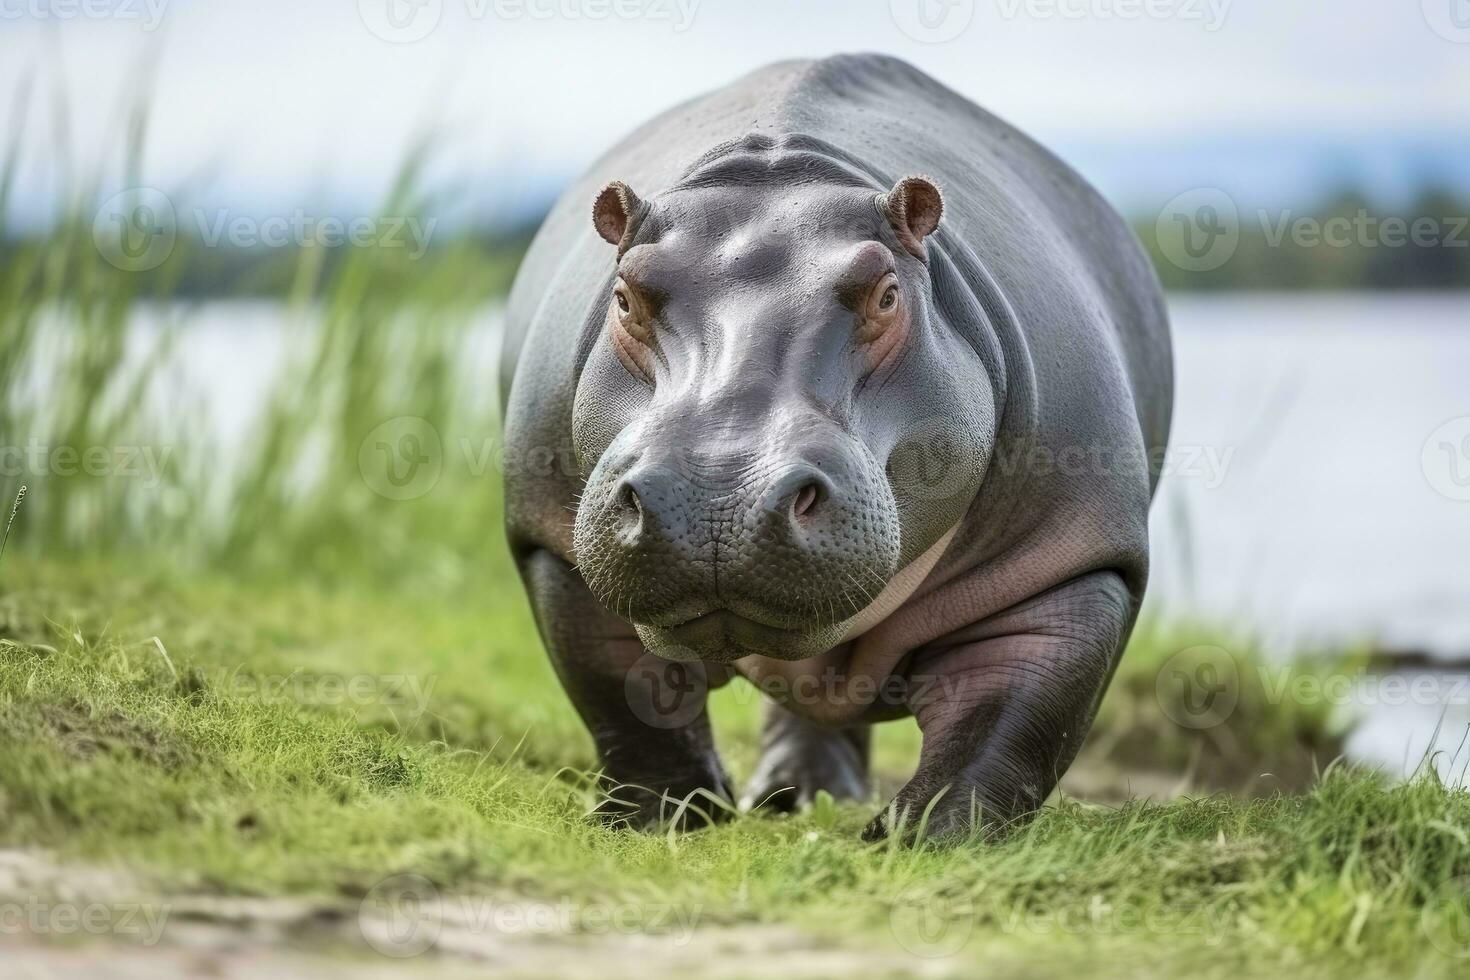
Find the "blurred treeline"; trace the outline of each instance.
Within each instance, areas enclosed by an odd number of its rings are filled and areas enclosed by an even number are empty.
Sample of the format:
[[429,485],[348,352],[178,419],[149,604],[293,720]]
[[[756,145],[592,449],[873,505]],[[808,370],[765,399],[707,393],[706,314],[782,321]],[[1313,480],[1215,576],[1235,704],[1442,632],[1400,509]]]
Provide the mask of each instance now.
[[[139,271],[98,267],[99,273],[116,279],[116,288],[136,291],[143,295],[181,300],[244,298],[285,298],[300,286],[300,272],[306,264],[325,282],[362,256],[352,253],[375,253],[386,260],[377,263],[384,287],[408,286],[407,280],[424,274],[425,269],[453,254],[457,260],[472,256],[482,273],[476,284],[476,293],[486,300],[507,294],[516,268],[534,232],[534,226],[511,229],[446,235],[440,243],[430,245],[422,257],[399,256],[378,245],[288,245],[247,247],[213,244],[182,234],[166,259],[153,268]],[[61,228],[49,232],[0,240],[0,266],[11,266],[51,249]]]
[[1188,269],[1171,258],[1171,250],[1160,245],[1160,223],[1155,215],[1135,215],[1132,225],[1153,260],[1164,287],[1169,290],[1434,290],[1470,288],[1470,200],[1447,189],[1430,187],[1420,192],[1409,207],[1387,207],[1359,189],[1347,188],[1333,194],[1320,207],[1262,209],[1242,208],[1227,226],[1239,235],[1231,251],[1222,251],[1220,265],[1206,269]]
[[[1130,223],[1152,258],[1165,288],[1173,291],[1410,289],[1429,290],[1470,288],[1470,200],[1446,189],[1428,188],[1408,208],[1388,208],[1357,189],[1344,189],[1321,206],[1297,209],[1241,209],[1230,227],[1239,239],[1218,266],[1202,270],[1185,268],[1161,244],[1156,214],[1136,214]],[[327,280],[353,261],[354,245],[246,247],[206,243],[181,228],[178,244],[159,267],[139,272],[98,268],[131,292],[179,299],[284,298],[298,288],[304,261]],[[452,253],[457,261],[471,256],[481,271],[473,286],[482,299],[504,296],[538,222],[509,227],[465,229],[430,240],[424,254],[408,262],[382,248],[365,249],[389,257],[377,267],[384,288],[403,287]],[[54,232],[0,239],[0,265],[11,265],[53,245]]]

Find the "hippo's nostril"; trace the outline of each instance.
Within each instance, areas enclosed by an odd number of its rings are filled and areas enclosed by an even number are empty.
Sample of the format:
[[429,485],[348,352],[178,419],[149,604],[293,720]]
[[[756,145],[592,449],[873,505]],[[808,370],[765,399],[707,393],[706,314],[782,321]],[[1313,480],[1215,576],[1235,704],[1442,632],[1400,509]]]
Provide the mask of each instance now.
[[814,481],[806,484],[799,489],[793,500],[792,509],[793,516],[798,519],[803,519],[812,516],[821,500],[823,495],[822,486]]
[[643,515],[642,503],[638,494],[631,482],[624,481],[617,494],[617,503],[622,519],[627,523],[636,527],[642,523]]

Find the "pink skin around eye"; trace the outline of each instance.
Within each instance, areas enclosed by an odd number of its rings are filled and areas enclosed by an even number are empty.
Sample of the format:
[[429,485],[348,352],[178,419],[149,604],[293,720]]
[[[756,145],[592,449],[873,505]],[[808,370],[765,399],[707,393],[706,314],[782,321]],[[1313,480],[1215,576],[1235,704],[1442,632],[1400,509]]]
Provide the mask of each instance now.
[[891,251],[879,242],[869,241],[857,245],[848,257],[840,288],[861,319],[858,331],[858,340],[869,374],[891,363],[910,333],[910,318],[903,296],[901,283],[894,308],[885,311],[881,309],[882,291],[887,289],[886,283],[898,283],[889,275],[895,271],[894,257]]
[[903,346],[911,331],[911,321],[907,307],[904,303],[900,292],[897,309],[891,320],[875,338],[861,347],[870,372],[875,372],[888,366],[892,363]]
[[609,336],[615,353],[619,360],[630,373],[649,384],[653,384],[653,357],[646,340],[636,335],[624,322],[622,306],[625,301],[632,308],[635,302],[620,291],[615,293],[609,310],[608,323]]

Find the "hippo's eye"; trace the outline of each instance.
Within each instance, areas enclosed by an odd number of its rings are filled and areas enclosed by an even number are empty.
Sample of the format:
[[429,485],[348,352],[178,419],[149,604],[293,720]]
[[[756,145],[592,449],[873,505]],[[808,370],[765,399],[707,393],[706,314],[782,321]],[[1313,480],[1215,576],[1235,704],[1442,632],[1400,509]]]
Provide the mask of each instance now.
[[650,311],[648,301],[645,296],[623,279],[619,278],[615,284],[613,298],[617,314],[615,318],[623,328],[641,342],[648,343],[653,339],[648,325],[650,321]]
[[617,356],[630,373],[649,384],[654,382],[654,361],[651,347],[653,335],[648,323],[648,309],[646,301],[620,278],[614,288],[614,301],[618,315],[609,317],[610,338]]
[[886,273],[874,283],[868,294],[865,312],[866,318],[872,326],[885,324],[892,320],[901,304],[902,295],[897,276],[891,271]]
[[904,310],[902,287],[895,273],[889,270],[870,287],[855,336],[856,344],[864,350],[869,361],[869,370],[874,369],[900,347],[908,331],[908,318]]

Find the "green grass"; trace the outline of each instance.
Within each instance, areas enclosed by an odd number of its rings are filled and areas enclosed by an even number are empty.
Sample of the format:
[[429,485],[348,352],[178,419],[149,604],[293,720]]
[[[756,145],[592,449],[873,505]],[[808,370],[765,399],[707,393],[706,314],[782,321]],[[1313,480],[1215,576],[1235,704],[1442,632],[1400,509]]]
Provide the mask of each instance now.
[[[1065,798],[1004,840],[942,848],[861,845],[857,836],[872,807],[824,805],[798,818],[744,817],[710,830],[676,836],[608,831],[584,818],[595,798],[584,772],[592,763],[588,741],[555,685],[512,582],[469,605],[362,589],[327,591],[140,572],[118,577],[116,565],[5,560],[0,626],[0,843],[52,850],[68,860],[125,864],[172,892],[308,896],[354,902],[393,873],[423,874],[447,894],[512,894],[584,908],[678,908],[706,931],[739,924],[796,926],[822,942],[862,950],[876,945],[960,971],[1003,962],[1050,966],[1101,963],[1117,975],[1186,969],[1212,976],[1292,969],[1314,976],[1363,967],[1374,973],[1455,976],[1464,939],[1465,891],[1445,890],[1470,870],[1470,796],[1424,778],[1400,786],[1334,766],[1304,795],[1224,796],[1100,807]],[[714,709],[721,741],[739,776],[753,757],[756,703],[725,691]],[[879,768],[899,779],[916,746],[911,725],[881,729]],[[1120,674],[1121,690],[1141,685],[1159,659],[1148,648]]]

